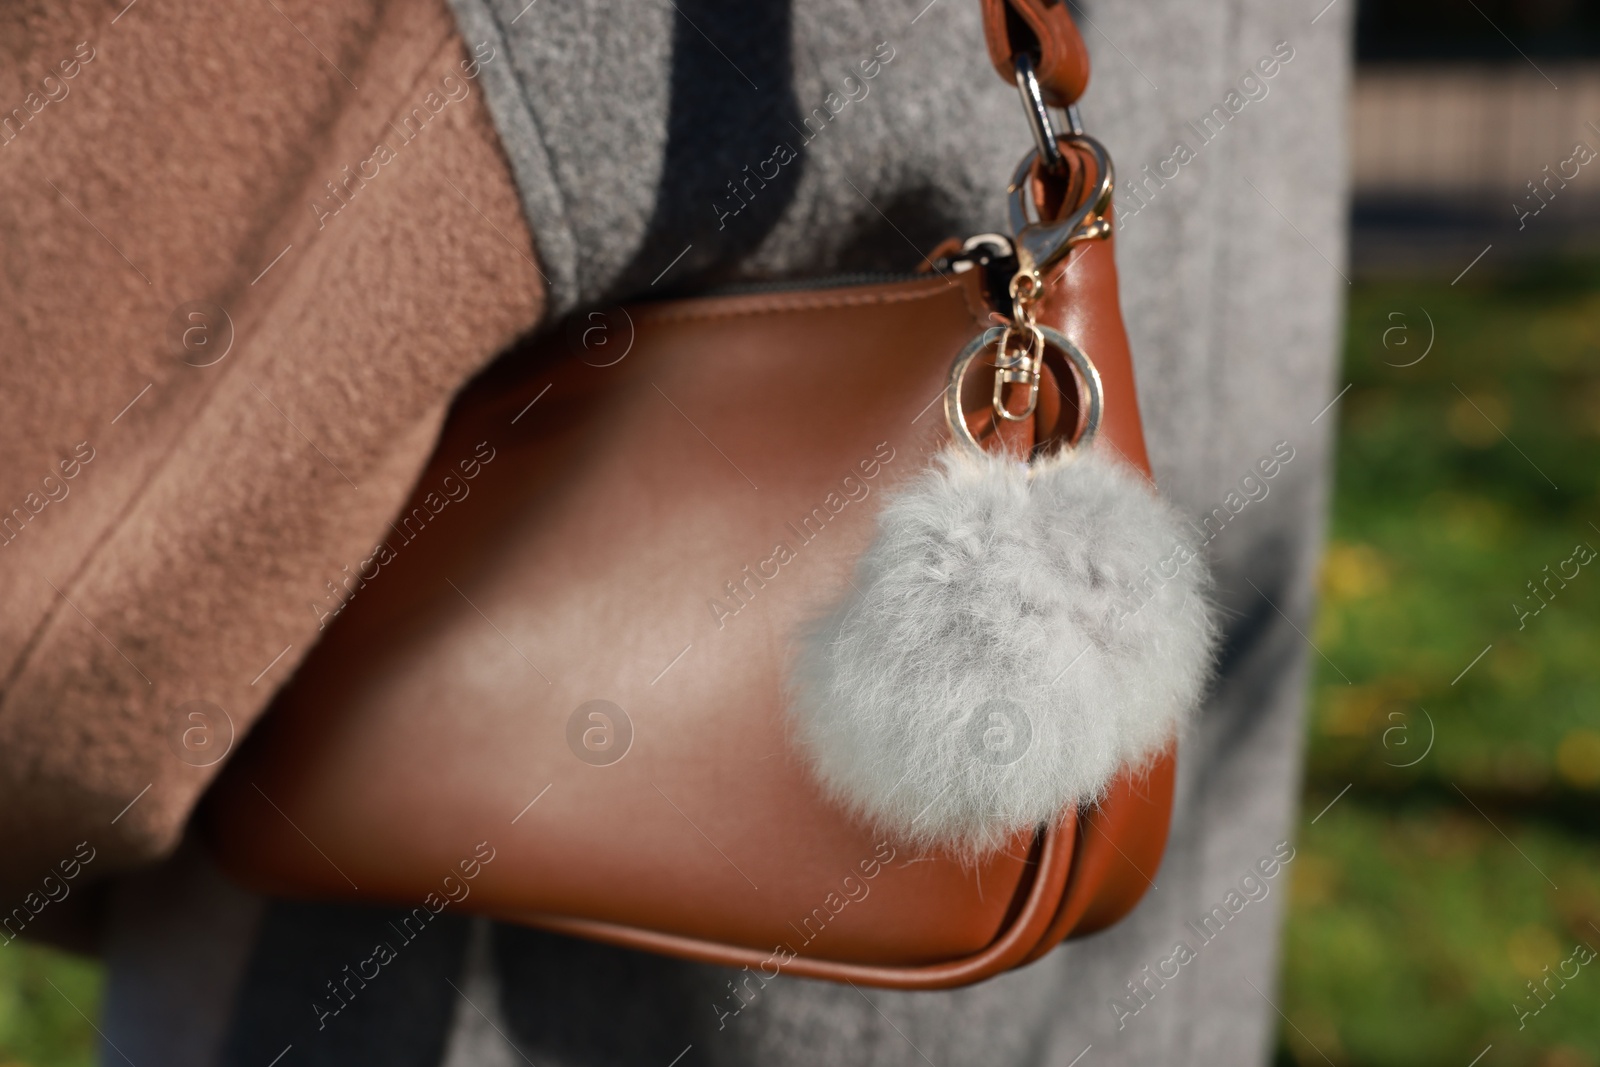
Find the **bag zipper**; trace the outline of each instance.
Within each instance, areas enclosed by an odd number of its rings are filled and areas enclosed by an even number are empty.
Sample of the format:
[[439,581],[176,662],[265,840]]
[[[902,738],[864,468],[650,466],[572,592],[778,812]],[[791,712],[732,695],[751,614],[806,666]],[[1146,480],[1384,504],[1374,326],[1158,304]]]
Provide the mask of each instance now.
[[815,289],[833,289],[923,280],[934,276],[926,272],[861,272],[838,273],[817,278],[806,278],[779,280],[764,280],[730,283],[699,292],[695,296],[714,297],[756,295]]
[[[872,272],[868,271],[844,272],[812,278],[741,282],[714,287],[694,295],[710,297],[754,295],[814,289],[833,289],[925,280],[936,274],[959,273],[967,269],[985,270],[985,284],[992,298],[1001,293],[1009,301],[1005,283],[1015,271],[1016,261],[1009,241],[998,235],[985,234],[968,241],[962,251],[928,262],[933,271]],[[990,299],[996,307],[1004,306],[1003,302]]]

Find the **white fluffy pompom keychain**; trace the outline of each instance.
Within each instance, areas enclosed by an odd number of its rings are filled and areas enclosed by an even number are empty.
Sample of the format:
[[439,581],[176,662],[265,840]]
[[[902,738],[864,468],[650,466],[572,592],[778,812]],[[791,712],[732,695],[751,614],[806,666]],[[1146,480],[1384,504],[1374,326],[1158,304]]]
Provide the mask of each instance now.
[[[878,517],[876,538],[859,563],[848,599],[804,637],[793,677],[793,727],[826,791],[839,803],[898,840],[974,860],[1006,844],[1019,831],[1055,821],[1068,808],[1096,801],[1120,772],[1144,765],[1166,748],[1203,695],[1216,639],[1207,601],[1208,575],[1177,514],[1133,467],[1077,444],[1030,464],[976,447],[948,446],[934,465],[889,499]],[[1097,391],[1099,375],[1064,338],[1046,330],[1086,368]]]

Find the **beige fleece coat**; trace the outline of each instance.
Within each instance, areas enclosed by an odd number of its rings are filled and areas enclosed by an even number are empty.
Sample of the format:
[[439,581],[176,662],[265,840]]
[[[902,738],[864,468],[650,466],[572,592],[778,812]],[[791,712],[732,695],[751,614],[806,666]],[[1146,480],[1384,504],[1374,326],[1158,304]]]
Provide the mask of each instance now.
[[152,861],[174,846],[199,795],[217,772],[177,740],[187,728],[226,732],[224,723],[188,717],[192,700],[224,710],[237,742],[315,641],[328,583],[366,557],[426,460],[454,390],[540,316],[544,292],[514,186],[485,111],[473,64],[506,60],[460,39],[443,0],[252,0],[222,4],[74,0],[5,6],[0,21],[0,604],[0,911],[8,911],[89,841],[92,877]]

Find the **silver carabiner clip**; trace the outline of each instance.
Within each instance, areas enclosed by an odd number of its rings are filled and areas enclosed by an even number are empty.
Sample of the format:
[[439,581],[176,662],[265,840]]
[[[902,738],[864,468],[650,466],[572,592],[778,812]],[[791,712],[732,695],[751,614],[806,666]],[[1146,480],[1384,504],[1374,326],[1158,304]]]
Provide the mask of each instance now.
[[[1075,108],[1067,108],[1069,131],[1063,138],[1057,136],[1042,96],[1031,57],[1022,52],[1016,58],[1016,80],[1035,145],[1020,162],[1008,187],[1008,212],[1020,268],[1042,272],[1065,256],[1072,246],[1086,241],[1106,239],[1112,232],[1109,216],[1114,190],[1114,170],[1110,155],[1100,142],[1084,133]],[[1028,185],[1036,162],[1050,174],[1060,174],[1066,167],[1060,144],[1061,139],[1090,152],[1097,173],[1098,185],[1075,213],[1055,222],[1039,221]]]
[[1025,52],[1019,52],[1015,60],[1015,79],[1025,114],[1044,168],[1052,174],[1060,174],[1065,168],[1065,161],[1057,143],[1052,121],[1043,97],[1031,56]]

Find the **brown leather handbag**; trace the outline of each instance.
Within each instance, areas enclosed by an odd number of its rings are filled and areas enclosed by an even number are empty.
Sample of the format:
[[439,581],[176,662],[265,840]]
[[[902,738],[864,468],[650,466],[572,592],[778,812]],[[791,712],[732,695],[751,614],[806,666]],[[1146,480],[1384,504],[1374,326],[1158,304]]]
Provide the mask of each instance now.
[[[207,799],[208,838],[226,872],[271,894],[414,904],[423,915],[450,907],[636,948],[779,973],[911,989],[964,985],[1034,960],[1063,940],[1113,924],[1137,903],[1161,860],[1173,797],[1173,754],[1122,776],[1097,805],[1070,811],[974,866],[876,835],[824,799],[786,732],[784,670],[788,636],[844,590],[886,492],[923,467],[951,432],[941,409],[952,361],[979,334],[1014,314],[1005,286],[1019,255],[1036,257],[1045,284],[1033,314],[1093,359],[1103,398],[1097,442],[1148,473],[1109,237],[1110,161],[1089,137],[1050,134],[1044,103],[1071,104],[1087,78],[1086,57],[1063,4],[985,2],[989,45],[999,71],[1021,70],[1041,147],[1024,161],[1013,196],[1014,240],[990,236],[936,250],[927,274],[873,284],[755,291],[633,306],[610,316],[608,342],[579,357],[561,335],[545,336],[510,367],[505,360],[462,393],[410,503],[352,585],[354,594]],[[1015,450],[1084,432],[1086,387],[1067,362],[1049,360],[1030,420],[964,415],[975,439]],[[953,395],[987,395],[996,368],[978,365]]]

